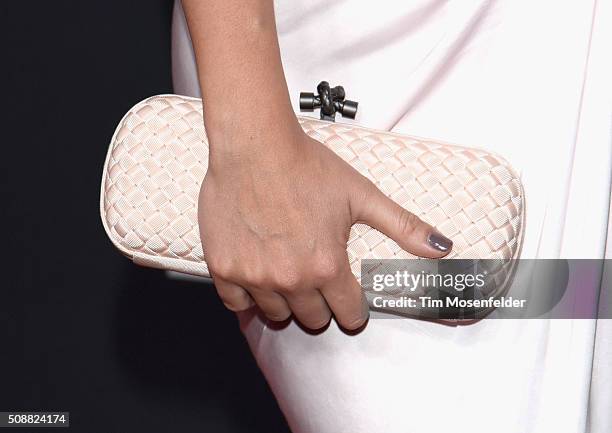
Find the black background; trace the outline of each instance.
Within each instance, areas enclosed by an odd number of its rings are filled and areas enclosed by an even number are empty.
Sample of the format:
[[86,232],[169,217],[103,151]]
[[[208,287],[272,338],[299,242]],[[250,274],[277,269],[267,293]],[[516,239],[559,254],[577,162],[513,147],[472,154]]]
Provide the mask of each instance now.
[[76,1],[1,1],[2,81],[1,178],[2,275],[0,281],[0,410],[42,410],[71,411],[71,432],[288,432],[281,414],[239,330],[235,317],[224,309],[209,285],[169,280],[162,272],[136,267],[114,250],[102,228],[98,211],[101,171],[108,143],[118,121],[133,104],[152,94],[171,92],[170,57],[170,22],[172,5],[170,0],[128,0]]

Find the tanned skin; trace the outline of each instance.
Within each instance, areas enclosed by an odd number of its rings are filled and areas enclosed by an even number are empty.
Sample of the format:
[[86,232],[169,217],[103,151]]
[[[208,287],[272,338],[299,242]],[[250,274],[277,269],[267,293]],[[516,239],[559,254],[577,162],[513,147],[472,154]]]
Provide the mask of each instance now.
[[427,242],[433,228],[385,196],[367,179],[322,144],[308,137],[301,129],[292,108],[281,62],[272,0],[182,0],[197,60],[199,80],[204,104],[204,117],[210,145],[209,166],[199,196],[199,226],[206,259],[220,297],[229,310],[240,311],[256,304],[270,320],[283,321],[292,315],[305,326],[312,329],[324,327],[333,316],[344,329],[359,329],[368,318],[368,308],[360,286],[350,269],[346,250],[350,227],[358,222],[370,225],[393,239],[405,250],[422,257],[441,258],[451,250],[440,251]]

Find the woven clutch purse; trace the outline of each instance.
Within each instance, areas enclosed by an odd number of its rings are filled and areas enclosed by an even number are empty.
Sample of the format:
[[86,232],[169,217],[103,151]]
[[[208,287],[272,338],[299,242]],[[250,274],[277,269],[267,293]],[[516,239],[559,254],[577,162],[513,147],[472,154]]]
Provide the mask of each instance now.
[[[508,163],[498,156],[485,151],[346,124],[327,122],[308,117],[298,117],[301,126],[308,135],[326,145],[379,187],[384,193],[452,239],[454,246],[448,258],[497,259],[509,264],[501,266],[496,292],[502,291],[507,284],[512,259],[517,259],[520,250],[524,216],[524,200],[521,182]],[[199,190],[208,166],[208,146],[203,120],[201,100],[177,95],[161,95],[149,98],[135,105],[120,122],[112,138],[104,166],[101,189],[100,208],[103,225],[113,244],[136,264],[209,277],[198,230],[197,209]],[[348,244],[348,253],[353,273],[360,278],[360,259],[416,258],[378,231],[361,223],[352,227]],[[382,293],[387,297],[398,297],[398,293]],[[368,299],[375,295],[365,288]]]

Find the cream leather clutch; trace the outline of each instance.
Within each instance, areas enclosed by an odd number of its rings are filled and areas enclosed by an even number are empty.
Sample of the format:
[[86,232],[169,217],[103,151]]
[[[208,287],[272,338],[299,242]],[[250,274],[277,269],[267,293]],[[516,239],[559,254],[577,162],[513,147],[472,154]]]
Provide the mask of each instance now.
[[[208,165],[208,145],[203,121],[201,100],[177,95],[161,95],[149,98],[135,105],[120,122],[112,138],[104,166],[101,189],[100,208],[103,225],[113,244],[136,264],[209,277],[198,230],[197,215],[198,193]],[[437,228],[454,242],[454,246],[449,258],[496,259],[508,264],[519,256],[524,218],[524,198],[521,182],[511,167],[500,157],[485,151],[346,124],[327,122],[308,117],[298,117],[300,124],[308,135],[326,145],[373,182],[386,194],[402,206]],[[365,225],[355,224],[350,233],[348,253],[353,272],[360,278],[360,259],[416,258],[381,233]],[[507,284],[511,265],[503,265],[503,276],[495,291],[502,291]],[[368,299],[380,294],[365,288]],[[391,298],[398,294],[382,293]]]

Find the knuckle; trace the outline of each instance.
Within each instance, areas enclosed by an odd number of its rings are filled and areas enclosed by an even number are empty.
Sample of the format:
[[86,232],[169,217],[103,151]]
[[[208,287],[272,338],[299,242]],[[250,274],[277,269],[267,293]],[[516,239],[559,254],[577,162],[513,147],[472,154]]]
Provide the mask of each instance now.
[[363,326],[367,319],[368,318],[365,318],[361,315],[357,315],[355,316],[351,316],[341,321],[340,325],[344,328],[348,330],[355,330]]
[[234,312],[238,312],[250,308],[251,304],[249,297],[246,292],[238,294],[234,294],[230,296],[222,290],[217,290],[219,297],[227,309]]
[[266,287],[269,285],[270,279],[267,272],[261,268],[257,268],[259,269],[254,269],[248,272],[247,281],[248,279],[247,285],[259,288]]
[[320,278],[324,280],[331,280],[336,278],[341,275],[342,267],[341,261],[332,255],[321,255],[316,261],[314,271],[316,275]]
[[414,214],[402,208],[401,208],[398,214],[397,218],[397,222],[399,230],[405,235],[410,235],[415,230],[417,226],[420,222],[420,219]]
[[278,311],[280,312],[266,312],[265,314],[267,318],[271,321],[278,322],[283,322],[287,320],[291,317],[291,313],[289,312],[282,312]]
[[282,257],[284,258],[279,258],[274,261],[273,268],[269,268],[267,273],[274,287],[283,292],[292,292],[298,290],[302,285],[303,281],[303,277],[299,267],[297,261],[289,257]]
[[208,268],[212,275],[225,279],[231,276],[233,266],[228,260],[224,260],[213,256],[207,260]]
[[328,325],[330,321],[331,317],[332,316],[325,318],[320,318],[313,320],[306,320],[301,322],[303,325],[310,329],[315,330],[321,329]]
[[288,293],[292,293],[296,291],[301,288],[302,284],[302,278],[300,274],[294,269],[287,268],[283,268],[275,273],[274,278],[275,285],[283,291]]
[[229,310],[233,312],[238,312],[243,311],[249,308],[251,303],[241,302],[227,301],[222,299],[222,301],[225,307]]

